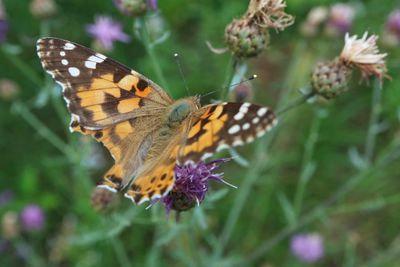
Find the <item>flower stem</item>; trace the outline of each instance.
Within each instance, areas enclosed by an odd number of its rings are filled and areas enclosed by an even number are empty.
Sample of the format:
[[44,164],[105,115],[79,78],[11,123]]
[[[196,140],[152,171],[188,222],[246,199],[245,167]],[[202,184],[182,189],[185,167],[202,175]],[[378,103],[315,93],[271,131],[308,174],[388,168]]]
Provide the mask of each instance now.
[[[257,147],[250,164],[251,167],[244,176],[246,178],[241,185],[239,193],[232,206],[220,237],[220,241],[215,253],[215,257],[220,257],[229,241],[238,220],[247,200],[248,200],[253,185],[259,176],[260,171],[266,166],[263,160],[276,134],[278,129],[283,124],[277,124],[279,125],[262,139]],[[297,46],[294,52],[293,59],[289,66],[290,66],[284,83],[282,86],[284,89],[281,94],[278,103],[278,108],[282,106],[290,93],[291,84],[293,83],[296,71],[306,46],[301,41]]]
[[56,135],[44,124],[34,115],[30,111],[24,104],[20,102],[16,102],[13,106],[13,110],[26,120],[26,122],[32,126],[38,133],[40,135],[51,144],[63,153],[70,161],[74,161],[73,151]]
[[375,81],[373,89],[372,101],[371,106],[371,111],[366,141],[365,146],[365,154],[364,156],[367,163],[371,163],[375,148],[376,138],[378,125],[379,115],[381,110],[381,106],[380,101],[381,103],[382,90],[379,81]]
[[383,155],[377,163],[347,179],[347,182],[340,187],[337,191],[324,201],[298,220],[297,225],[289,225],[282,230],[272,238],[267,240],[260,245],[245,261],[247,265],[261,257],[265,256],[267,252],[271,250],[274,246],[286,238],[295,231],[316,220],[326,213],[327,209],[347,195],[368,177],[373,177],[375,172],[378,172],[385,168],[388,164],[398,160],[400,156],[398,152],[398,147],[395,147]]
[[308,100],[314,96],[315,96],[315,92],[312,91],[308,93],[301,96],[292,102],[292,103],[285,107],[280,110],[277,111],[277,115],[281,115],[292,109],[301,105],[308,101]]
[[222,90],[221,88],[220,98],[221,100],[225,100],[227,99],[227,95],[229,91],[229,89],[232,79],[234,76],[236,72],[236,70],[239,64],[239,60],[234,56],[230,56],[230,61],[229,59],[228,67],[226,71],[226,74],[224,84]]
[[110,241],[115,253],[120,266],[123,267],[128,267],[132,266],[129,261],[129,259],[125,250],[125,248],[121,241],[120,241],[118,237],[115,236],[110,238]]

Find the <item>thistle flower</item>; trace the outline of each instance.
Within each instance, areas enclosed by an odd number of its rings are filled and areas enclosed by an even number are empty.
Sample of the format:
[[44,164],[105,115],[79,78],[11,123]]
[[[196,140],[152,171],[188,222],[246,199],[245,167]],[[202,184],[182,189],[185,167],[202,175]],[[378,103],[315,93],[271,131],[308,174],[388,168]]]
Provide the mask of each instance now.
[[148,10],[157,10],[157,0],[113,0],[114,5],[125,15],[130,16],[141,16],[145,14]]
[[319,234],[313,233],[311,234],[299,234],[292,237],[290,244],[291,250],[294,255],[300,260],[304,262],[311,263],[318,261],[322,257],[324,253],[324,249],[323,240]]
[[178,212],[185,211],[192,208],[197,204],[199,205],[204,199],[209,187],[208,182],[212,180],[224,183],[230,185],[230,184],[224,181],[222,177],[223,173],[215,173],[222,163],[226,162],[230,159],[219,159],[206,163],[202,161],[195,163],[190,163],[183,165],[176,165],[175,170],[175,183],[171,192],[166,196],[162,198],[162,201],[168,214],[171,210],[175,210]]
[[11,100],[15,98],[19,91],[19,87],[14,81],[7,79],[0,79],[0,99],[7,100]]
[[45,221],[45,216],[43,211],[41,207],[37,205],[33,204],[26,206],[22,211],[20,216],[22,224],[25,230],[29,231],[33,231],[42,229],[44,225]]
[[32,0],[31,4],[30,5],[30,11],[32,15],[40,19],[45,19],[53,16],[56,15],[57,11],[57,7],[54,1],[52,0]]
[[335,97],[348,90],[348,84],[350,80],[353,69],[357,69],[361,71],[362,78],[364,79],[374,75],[382,81],[384,77],[387,77],[386,73],[387,71],[384,59],[387,54],[383,53],[380,53],[376,45],[377,36],[372,34],[369,38],[366,32],[361,39],[357,39],[357,35],[350,36],[346,33],[345,40],[345,44],[340,56],[332,61],[318,64],[314,70],[311,83],[315,93],[327,99]]
[[229,96],[232,101],[237,102],[251,102],[251,99],[252,101],[254,95],[253,90],[252,84],[249,82],[243,82],[234,87],[230,92]]
[[294,22],[293,17],[284,12],[286,5],[283,0],[251,0],[245,14],[240,19],[235,19],[225,28],[225,40],[233,54],[240,58],[244,58],[253,57],[258,55],[265,50],[269,42],[269,34],[268,29],[283,30]]
[[119,41],[127,43],[130,41],[130,37],[122,31],[122,27],[121,24],[115,21],[111,18],[106,16],[97,16],[95,19],[95,23],[87,25],[86,30],[90,35],[94,38],[107,50],[111,50],[113,47],[113,41]]
[[13,211],[8,211],[3,214],[2,219],[2,236],[7,239],[11,239],[17,236],[20,232],[20,228],[18,222],[18,214]]
[[386,27],[387,31],[396,36],[398,40],[399,38],[400,40],[400,9],[395,9],[397,10],[392,11],[389,16],[386,23]]
[[330,9],[329,17],[327,23],[326,30],[329,35],[337,36],[342,35],[351,30],[353,21],[355,14],[355,9],[351,4],[338,3],[333,5]]
[[317,6],[310,10],[305,21],[301,24],[300,30],[303,35],[308,36],[313,36],[316,34],[319,27],[323,22],[325,22],[328,17],[328,9],[325,7],[321,6]]
[[375,76],[382,80],[386,75],[387,70],[386,65],[384,60],[387,55],[386,53],[380,53],[376,44],[378,37],[377,35],[372,35],[368,38],[368,34],[366,31],[361,39],[357,39],[357,35],[349,36],[349,34],[345,34],[345,45],[342,51],[340,56],[340,60],[346,65],[357,67],[361,72],[364,79],[370,76]]

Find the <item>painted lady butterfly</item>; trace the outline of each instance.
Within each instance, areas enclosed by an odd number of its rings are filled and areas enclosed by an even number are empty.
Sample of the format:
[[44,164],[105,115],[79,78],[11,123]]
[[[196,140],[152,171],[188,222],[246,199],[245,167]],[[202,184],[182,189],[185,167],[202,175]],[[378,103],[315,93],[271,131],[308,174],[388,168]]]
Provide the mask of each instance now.
[[42,38],[37,41],[37,50],[43,67],[63,88],[63,94],[69,110],[72,115],[70,130],[94,137],[97,141],[102,142],[112,155],[116,162],[97,185],[113,191],[127,190],[124,195],[138,204],[165,196],[174,186],[174,169],[176,164],[184,164],[190,161],[196,162],[207,159],[215,152],[231,146],[237,146],[248,143],[261,136],[278,122],[269,108],[247,103],[219,103],[201,107],[198,97],[189,97],[175,101],[159,86],[139,73],[103,55],[83,46],[57,38]]

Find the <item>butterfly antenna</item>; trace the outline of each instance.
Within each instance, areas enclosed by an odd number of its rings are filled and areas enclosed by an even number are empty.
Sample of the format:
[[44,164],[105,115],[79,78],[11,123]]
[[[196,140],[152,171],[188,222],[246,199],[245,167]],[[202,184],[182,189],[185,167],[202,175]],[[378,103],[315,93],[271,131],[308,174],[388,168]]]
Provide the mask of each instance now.
[[227,87],[227,88],[231,88],[233,87],[249,81],[256,79],[258,76],[255,74],[254,74],[248,78],[237,83],[232,84]]
[[186,81],[185,76],[183,72],[183,71],[180,60],[179,55],[180,54],[176,53],[175,52],[174,57],[176,61],[176,63],[178,66],[179,71],[185,87],[187,94],[190,95],[189,89]]

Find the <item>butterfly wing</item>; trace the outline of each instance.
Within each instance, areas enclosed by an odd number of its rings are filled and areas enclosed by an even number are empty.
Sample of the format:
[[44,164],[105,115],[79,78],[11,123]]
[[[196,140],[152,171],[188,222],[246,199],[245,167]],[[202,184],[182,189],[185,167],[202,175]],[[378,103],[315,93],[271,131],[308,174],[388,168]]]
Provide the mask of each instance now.
[[184,163],[188,161],[196,162],[200,160],[204,160],[212,155],[217,151],[227,148],[241,145],[252,142],[256,137],[260,137],[267,131],[271,129],[277,122],[275,115],[269,108],[256,105],[249,103],[220,103],[206,106],[200,109],[198,119],[193,122],[188,132],[186,143],[181,149],[179,153],[179,162]]
[[86,47],[64,40],[56,38],[42,38],[37,41],[37,50],[43,66],[63,88],[63,94],[73,118],[72,122],[76,121],[84,127],[92,129],[100,129],[131,118],[148,115],[158,112],[172,103],[172,99],[156,84],[142,75],[115,61]]
[[160,122],[159,117],[164,113],[166,108],[172,103],[172,99],[157,85],[142,75],[115,61],[86,47],[64,40],[56,38],[44,38],[38,40],[37,45],[38,54],[43,66],[63,88],[63,94],[72,117],[70,129],[86,135],[91,135],[98,141],[102,142],[114,157],[115,165],[108,171],[99,185],[115,191],[121,189],[126,186],[137,172],[138,168],[142,165],[151,144],[150,134],[159,127]]

